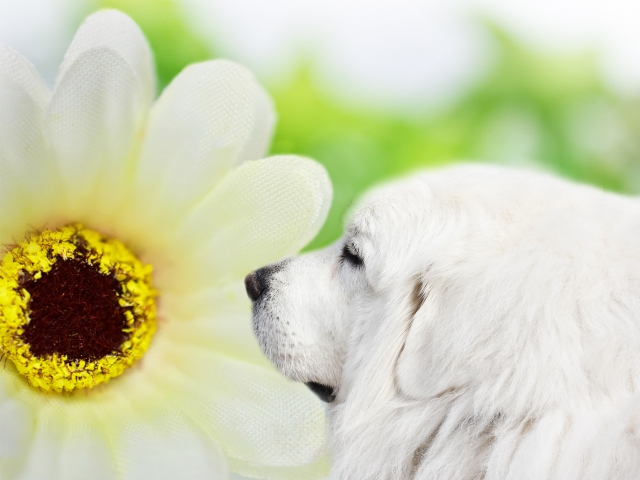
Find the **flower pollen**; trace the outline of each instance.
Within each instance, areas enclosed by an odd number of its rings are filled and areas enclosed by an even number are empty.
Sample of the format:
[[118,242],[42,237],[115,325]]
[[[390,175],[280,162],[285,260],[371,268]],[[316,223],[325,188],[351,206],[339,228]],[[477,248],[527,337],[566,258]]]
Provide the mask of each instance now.
[[45,391],[72,392],[77,389],[90,388],[120,375],[146,352],[156,328],[156,293],[151,284],[151,266],[142,264],[121,242],[103,236],[77,223],[28,237],[5,255],[0,266],[0,351],[15,363],[17,371],[25,376],[30,384]]

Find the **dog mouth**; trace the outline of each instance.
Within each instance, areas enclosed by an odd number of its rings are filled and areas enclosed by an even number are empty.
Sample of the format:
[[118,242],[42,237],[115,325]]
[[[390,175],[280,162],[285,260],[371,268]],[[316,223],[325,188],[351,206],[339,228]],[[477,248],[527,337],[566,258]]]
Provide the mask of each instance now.
[[332,403],[335,399],[336,395],[333,388],[329,386],[324,385],[314,382],[306,382],[305,385],[325,403]]

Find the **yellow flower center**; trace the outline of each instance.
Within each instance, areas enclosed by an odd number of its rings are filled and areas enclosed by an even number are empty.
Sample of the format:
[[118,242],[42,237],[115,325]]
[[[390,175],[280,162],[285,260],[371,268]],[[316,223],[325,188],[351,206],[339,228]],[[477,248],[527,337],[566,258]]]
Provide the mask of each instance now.
[[15,364],[19,373],[25,376],[30,384],[45,391],[67,392],[95,386],[121,374],[144,354],[156,329],[156,293],[151,283],[151,265],[144,265],[118,240],[107,238],[77,223],[54,230],[48,230],[32,235],[5,254],[0,267],[0,351]]

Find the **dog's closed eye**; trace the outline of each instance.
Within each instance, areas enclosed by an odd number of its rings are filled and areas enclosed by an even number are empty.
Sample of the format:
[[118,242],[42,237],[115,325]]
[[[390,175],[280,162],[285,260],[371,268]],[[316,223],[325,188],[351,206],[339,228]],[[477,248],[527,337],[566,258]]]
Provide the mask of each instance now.
[[345,244],[341,253],[341,261],[345,261],[350,264],[357,267],[364,266],[364,261],[361,256],[357,253],[356,254],[353,245]]

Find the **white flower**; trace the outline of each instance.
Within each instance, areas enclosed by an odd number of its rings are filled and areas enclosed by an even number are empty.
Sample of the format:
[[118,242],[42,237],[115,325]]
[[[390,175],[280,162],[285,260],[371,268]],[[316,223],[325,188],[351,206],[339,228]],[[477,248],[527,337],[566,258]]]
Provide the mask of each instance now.
[[323,408],[304,386],[286,381],[264,359],[251,332],[249,303],[241,281],[248,271],[297,251],[314,236],[326,217],[332,191],[323,167],[309,160],[286,155],[260,160],[269,144],[275,117],[268,96],[245,69],[227,61],[212,61],[186,67],[154,104],[155,84],[152,55],[142,34],[133,21],[117,11],[102,11],[88,18],[77,33],[65,57],[52,94],[27,60],[11,50],[0,46],[0,241],[6,246],[19,244],[35,231],[55,230],[76,222],[124,244],[143,262],[153,267],[153,285],[158,294],[158,328],[145,355],[123,374],[91,389],[78,389],[70,393],[45,392],[31,386],[7,357],[0,371],[0,479],[219,479],[229,470],[245,475],[277,479],[317,478],[325,472]]

